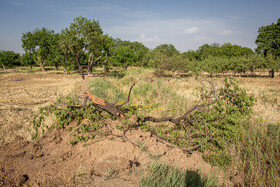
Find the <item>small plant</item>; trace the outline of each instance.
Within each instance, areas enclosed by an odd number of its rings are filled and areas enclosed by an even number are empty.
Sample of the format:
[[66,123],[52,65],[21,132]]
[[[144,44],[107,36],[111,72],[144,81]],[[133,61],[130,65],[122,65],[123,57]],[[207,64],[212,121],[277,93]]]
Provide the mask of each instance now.
[[114,178],[118,173],[117,171],[110,169],[106,170],[106,171],[103,177],[104,181],[106,181]]
[[[99,111],[97,111],[93,105],[88,105],[84,107],[79,107],[79,103],[77,102],[77,98],[72,98],[68,96],[65,98],[60,98],[57,104],[44,107],[40,108],[38,114],[33,115],[33,120],[31,121],[33,129],[34,129],[33,140],[37,140],[39,138],[40,134],[44,134],[46,130],[50,130],[54,128],[58,128],[62,129],[66,128],[69,133],[74,136],[74,140],[71,140],[70,143],[73,146],[80,142],[86,142],[90,139],[93,139],[96,135],[101,133],[98,131],[102,128],[102,124],[101,120],[103,119]],[[56,117],[56,122],[50,126],[45,125],[44,122],[47,116],[52,114]],[[79,123],[78,124],[77,128],[69,127],[69,125],[73,122]],[[82,120],[87,119],[90,123],[83,123]],[[61,106],[62,103],[67,103],[66,107]]]

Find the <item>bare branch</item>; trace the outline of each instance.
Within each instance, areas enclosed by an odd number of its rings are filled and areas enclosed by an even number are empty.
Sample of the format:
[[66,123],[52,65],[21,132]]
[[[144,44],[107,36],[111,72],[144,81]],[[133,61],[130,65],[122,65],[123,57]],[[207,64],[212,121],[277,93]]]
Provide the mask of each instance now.
[[120,107],[124,105],[130,101],[130,97],[132,89],[135,85],[135,81],[130,88],[128,96],[127,101],[122,104],[116,106],[119,107]]

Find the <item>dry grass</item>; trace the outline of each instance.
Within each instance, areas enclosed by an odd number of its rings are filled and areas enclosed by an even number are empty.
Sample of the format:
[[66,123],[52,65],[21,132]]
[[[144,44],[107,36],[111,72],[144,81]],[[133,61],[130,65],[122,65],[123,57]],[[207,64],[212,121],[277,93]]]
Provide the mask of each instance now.
[[[77,84],[81,79],[78,75],[66,75],[43,73],[39,72],[32,74],[24,73],[22,72],[18,73],[12,72],[14,73],[1,74],[0,77],[1,86],[0,93],[0,99],[53,99],[71,93]],[[30,128],[30,121],[32,117],[31,111],[36,111],[39,107],[43,105],[48,105],[54,101],[42,101],[38,100],[28,101],[20,101],[0,100],[0,143],[5,143],[9,142],[14,141],[16,137],[21,137],[24,139],[30,140],[31,137],[28,131]]]

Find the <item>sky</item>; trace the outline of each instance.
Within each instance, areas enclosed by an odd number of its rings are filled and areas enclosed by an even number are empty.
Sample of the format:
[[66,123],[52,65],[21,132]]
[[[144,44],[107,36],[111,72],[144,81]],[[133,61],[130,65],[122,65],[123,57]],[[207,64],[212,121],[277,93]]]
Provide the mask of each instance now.
[[280,0],[0,0],[0,50],[11,50],[19,53],[23,53],[21,38],[22,34],[43,27],[59,32],[63,29],[69,26],[75,17],[82,16],[88,19],[93,19],[98,20],[105,34],[124,40],[137,41],[152,49],[161,44],[172,44],[181,52],[198,49],[198,47],[206,43],[211,44],[215,42],[223,44],[228,42],[255,50],[255,40],[258,34],[258,28],[262,26],[269,25],[273,22],[277,23],[278,18],[280,18]]

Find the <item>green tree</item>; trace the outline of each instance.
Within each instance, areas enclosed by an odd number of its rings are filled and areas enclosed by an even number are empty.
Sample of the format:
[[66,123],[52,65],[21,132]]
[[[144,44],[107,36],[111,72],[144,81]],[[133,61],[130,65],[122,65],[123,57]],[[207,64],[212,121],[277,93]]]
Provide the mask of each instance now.
[[162,44],[158,46],[154,49],[154,50],[158,51],[164,54],[165,55],[170,57],[171,56],[180,54],[178,50],[176,49],[174,45],[170,44]]
[[36,29],[32,32],[23,33],[22,36],[22,46],[26,53],[27,52],[31,52],[34,56],[34,60],[42,69],[42,71],[45,71],[45,67],[47,60],[47,59],[51,52],[51,48],[52,48],[55,42],[54,32],[53,30],[49,30],[45,28],[41,28],[43,29]]
[[145,66],[147,65],[144,60],[144,57],[149,50],[147,47],[146,47],[141,43],[137,42],[123,41],[120,39],[115,39],[114,42],[114,47],[111,59],[113,60],[114,65],[123,66]]
[[[269,67],[271,69],[270,72],[270,77],[273,78],[274,76],[274,71],[275,69],[279,69],[280,46],[280,19],[279,17],[277,24],[273,23],[270,25],[260,27],[258,31],[258,35],[256,40],[255,43],[257,44],[257,48],[255,49],[256,53],[263,55],[266,58],[270,58],[267,60],[273,62]],[[276,63],[273,61],[279,61]]]
[[[99,53],[102,47],[104,40],[103,32],[98,21],[94,20],[90,20],[86,18],[80,16],[80,17],[75,18],[73,23],[71,23],[69,27],[61,32],[65,35],[64,40],[65,44],[63,44],[59,45],[63,48],[64,52],[68,50],[71,52],[74,57],[77,64],[78,64],[79,70],[83,79],[86,77],[84,77],[83,68],[83,62],[82,57],[86,55],[87,52],[88,54],[88,63],[91,63],[92,61],[90,58],[95,54]],[[88,69],[88,73],[91,73],[90,69]],[[87,66],[90,67],[90,65]]]
[[29,66],[30,68],[31,70],[33,66],[37,64],[36,63],[34,60],[33,55],[31,52],[24,52],[26,53],[22,54],[22,57],[21,64],[25,66]]
[[20,54],[16,53],[15,53],[12,51],[5,51],[1,50],[0,53],[0,65],[2,65],[3,69],[6,70],[6,66],[16,66],[20,65]]

